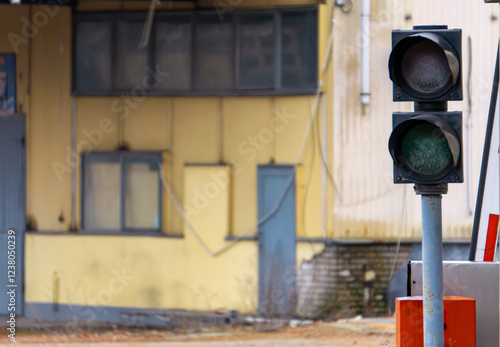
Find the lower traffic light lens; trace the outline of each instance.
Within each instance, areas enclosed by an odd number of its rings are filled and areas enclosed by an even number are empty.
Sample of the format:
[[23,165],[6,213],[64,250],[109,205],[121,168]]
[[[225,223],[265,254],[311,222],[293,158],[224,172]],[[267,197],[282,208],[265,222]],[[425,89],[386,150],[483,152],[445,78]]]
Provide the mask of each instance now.
[[446,138],[438,127],[429,123],[424,123],[413,127],[407,132],[402,142],[402,155],[408,167],[418,174],[425,175],[432,175],[440,173],[448,167],[453,160],[453,157]]
[[445,54],[442,48],[433,42],[428,40],[418,42],[408,48],[403,57],[401,63],[401,72],[407,85],[415,91],[421,93],[433,93],[439,91],[447,86],[451,78],[451,71]]

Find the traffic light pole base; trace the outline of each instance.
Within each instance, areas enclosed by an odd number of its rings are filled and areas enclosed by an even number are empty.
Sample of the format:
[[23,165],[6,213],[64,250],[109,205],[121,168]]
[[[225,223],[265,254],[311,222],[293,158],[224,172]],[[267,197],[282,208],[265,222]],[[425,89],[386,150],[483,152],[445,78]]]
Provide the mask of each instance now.
[[443,281],[443,273],[442,218],[441,202],[442,194],[447,194],[447,184],[416,184],[415,187],[416,194],[422,196],[422,247],[423,271],[424,327],[424,346],[429,347],[444,346]]

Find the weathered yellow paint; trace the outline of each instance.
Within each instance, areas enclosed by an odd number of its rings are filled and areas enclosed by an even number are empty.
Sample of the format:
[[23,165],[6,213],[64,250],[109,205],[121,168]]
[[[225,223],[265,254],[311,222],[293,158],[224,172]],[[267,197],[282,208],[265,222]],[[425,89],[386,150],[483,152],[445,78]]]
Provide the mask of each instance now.
[[[56,16],[51,17],[40,6],[32,6],[32,20],[35,26],[33,37],[27,44],[31,46],[30,89],[31,105],[29,111],[29,137],[27,141],[29,169],[28,174],[28,215],[34,219],[35,224],[39,229],[60,231],[69,230],[71,216],[69,200],[71,193],[71,159],[71,128],[70,75],[71,30],[67,30],[71,24],[70,8],[60,8]],[[64,174],[56,174],[56,162],[67,168]],[[23,26],[22,18],[18,25]],[[46,17],[46,21],[41,20]]]
[[124,145],[131,150],[168,150],[171,146],[171,136],[170,129],[171,127],[170,100],[165,98],[145,98],[143,99],[139,98],[135,101],[136,107],[130,109],[129,115],[122,121]]
[[204,252],[192,235],[187,233],[184,239],[176,239],[152,237],[88,236],[68,235],[43,235],[29,234],[26,239],[26,301],[36,303],[53,303],[54,283],[54,273],[59,279],[59,304],[170,309],[213,310],[223,308],[237,309],[243,312],[256,311],[256,288],[257,248],[254,242],[241,242],[219,257],[212,258]]
[[207,247],[206,251],[216,253],[225,246],[225,238],[229,235],[230,205],[230,184],[231,182],[229,166],[186,166],[184,170],[184,209],[187,221],[192,228],[189,232],[187,224],[184,229],[184,233],[195,232],[198,236],[200,240],[200,245],[204,245]]
[[[255,224],[256,210],[256,163],[267,163],[274,159],[279,163],[292,163],[296,160],[298,148],[303,135],[302,128],[306,126],[314,97],[253,97],[153,98],[137,99],[114,97],[76,97],[74,103],[77,153],[90,150],[113,150],[123,147],[135,150],[158,150],[170,152],[169,175],[177,195],[183,195],[178,187],[182,186],[182,168],[185,163],[211,163],[224,162],[233,163],[233,168],[238,174],[234,181],[235,197],[231,232],[236,234]],[[27,72],[28,44],[20,45],[19,64],[19,109],[28,111],[28,102],[26,81],[32,79],[32,98],[34,105],[28,115],[28,212],[34,229],[63,231],[79,225],[80,191],[76,190],[75,221],[71,221],[71,186],[73,159],[71,148],[72,99],[70,95],[70,16],[67,8],[57,8],[57,14],[46,23],[29,42],[32,47],[32,73]],[[262,129],[267,129],[279,112],[298,114],[284,130],[274,132],[271,142],[263,143],[258,139],[254,148],[248,141],[258,137]],[[9,15],[5,23],[16,32],[22,33],[23,27],[22,16],[27,17],[29,12],[25,6],[16,7],[4,6],[8,10],[1,13],[17,13],[17,21],[13,22],[14,15]],[[179,217],[171,213],[169,232],[181,232],[182,223]],[[78,161],[74,171],[78,189],[80,168]],[[43,7],[32,7],[32,16],[37,17]],[[101,3],[84,1],[82,6],[101,6]],[[108,120],[105,132],[101,127],[103,119]],[[274,2],[276,6],[293,4],[289,2]],[[62,215],[63,223],[57,220]]]
[[255,226],[257,221],[257,164],[268,164],[274,156],[274,139],[265,143],[259,139],[259,134],[267,127],[273,115],[273,108],[272,97],[235,97],[233,98],[224,98],[223,109],[223,123],[224,129],[223,144],[223,161],[233,164],[234,172],[233,218],[232,235],[240,235],[251,227]]
[[[130,104],[119,98],[108,97],[100,98],[76,97],[77,129],[77,148],[85,150],[116,150],[122,146],[134,150],[161,150],[171,153],[167,158],[170,164],[165,174],[176,168],[169,177],[178,196],[183,196],[177,188],[183,179],[182,168],[185,163],[212,163],[225,162],[232,165],[232,174],[234,178],[233,223],[231,233],[240,234],[255,224],[256,202],[256,165],[269,163],[273,158],[277,163],[293,164],[299,161],[309,168],[312,151],[312,140],[307,141],[302,155],[299,159],[299,151],[309,123],[315,98],[311,95],[302,97],[272,97],[163,98],[148,98],[131,104],[134,108],[124,106]],[[182,227],[182,222],[176,214],[164,210],[164,214],[171,214],[171,219],[166,222],[170,233],[179,233]],[[315,194],[319,194],[320,181],[316,180],[311,183],[317,187],[314,194],[308,188],[307,199],[314,199]],[[317,167],[321,161],[316,147],[314,157]],[[107,127],[103,129],[102,120],[109,120]],[[309,221],[319,222],[319,218],[311,217]],[[302,211],[303,202],[299,202],[298,211]],[[322,212],[312,207],[313,214]],[[316,225],[307,229],[319,230]],[[319,231],[308,236],[321,235]],[[176,136],[179,134],[191,134],[188,136]],[[77,202],[81,198],[78,191]],[[307,184],[298,180],[298,184]]]
[[[79,97],[75,99],[77,132],[76,133],[76,144],[79,151],[83,148],[87,147],[91,147],[90,151],[109,151],[116,150],[119,146],[119,129],[120,125],[119,118],[122,114],[112,111],[112,105],[116,98],[110,97],[93,98],[91,97]],[[103,120],[111,122],[109,126],[103,127]]]
[[299,242],[296,249],[296,260],[297,258],[296,266],[298,271],[304,261],[309,261],[316,255],[322,253],[326,246],[322,243],[318,243],[308,242],[307,243]]

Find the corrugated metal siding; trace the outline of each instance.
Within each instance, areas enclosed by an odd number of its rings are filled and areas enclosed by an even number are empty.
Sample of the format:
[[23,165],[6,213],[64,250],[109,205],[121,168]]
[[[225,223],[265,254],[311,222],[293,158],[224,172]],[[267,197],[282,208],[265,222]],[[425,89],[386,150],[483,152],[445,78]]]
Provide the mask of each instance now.
[[[387,149],[387,143],[392,127],[392,111],[412,110],[412,103],[392,103],[392,85],[388,75],[387,63],[391,48],[391,30],[396,29],[410,29],[417,24],[446,24],[451,28],[463,28],[463,57],[464,101],[449,103],[449,110],[463,110],[465,120],[468,97],[472,102],[472,124],[471,143],[473,207],[478,182],[492,79],[499,27],[498,18],[498,6],[477,1],[451,0],[437,2],[432,0],[410,1],[387,0],[383,1],[372,1],[371,26],[371,81],[372,95],[371,104],[364,111],[361,107],[359,94],[360,90],[360,2],[354,2],[353,10],[347,14],[337,9],[334,15],[337,22],[333,52],[333,166],[335,179],[340,191],[335,197],[332,208],[332,237],[394,239],[399,237],[401,231],[404,239],[421,239],[420,197],[415,196],[412,185],[393,185],[392,162]],[[472,216],[469,211],[467,196],[467,184],[450,185],[450,189],[443,201],[444,239],[469,239],[472,222]],[[472,94],[467,94],[469,52],[467,39],[470,35],[472,42]]]

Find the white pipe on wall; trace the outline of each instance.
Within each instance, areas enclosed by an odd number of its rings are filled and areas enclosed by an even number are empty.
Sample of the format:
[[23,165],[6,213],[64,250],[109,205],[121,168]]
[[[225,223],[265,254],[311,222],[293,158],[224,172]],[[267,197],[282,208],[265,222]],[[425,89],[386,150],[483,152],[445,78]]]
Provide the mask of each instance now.
[[361,72],[360,70],[361,78],[361,102],[364,107],[370,104],[370,14],[371,0],[362,0],[361,3]]
[[[322,232],[323,238],[327,239],[327,232],[328,224],[327,226],[328,211],[327,204],[328,206],[327,185],[327,164],[329,163],[325,162],[322,169],[322,215],[323,221]],[[327,121],[327,102],[326,95],[322,95],[323,100],[322,105],[322,118],[321,122],[322,130],[322,134],[321,138],[322,146],[321,150],[323,151],[323,158],[327,158]]]
[[[76,231],[77,228],[76,223],[76,188],[77,190],[76,174],[77,168],[73,167],[71,174],[71,223],[70,225],[71,231]],[[77,135],[77,120],[76,99],[74,95],[71,98],[72,107],[71,112],[72,112],[71,121],[71,147],[72,153],[76,153],[77,149],[76,139]]]

